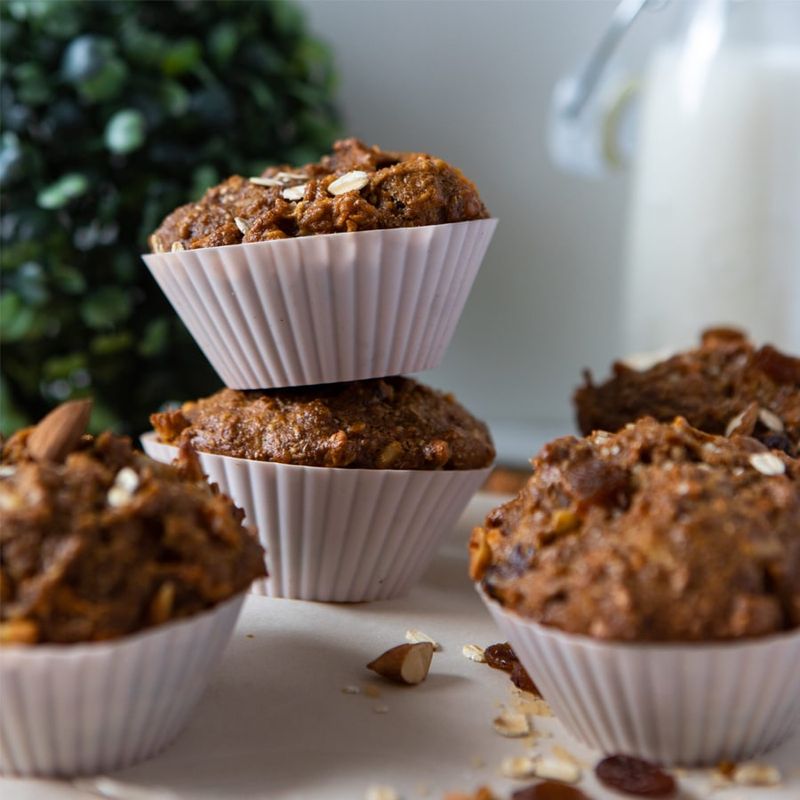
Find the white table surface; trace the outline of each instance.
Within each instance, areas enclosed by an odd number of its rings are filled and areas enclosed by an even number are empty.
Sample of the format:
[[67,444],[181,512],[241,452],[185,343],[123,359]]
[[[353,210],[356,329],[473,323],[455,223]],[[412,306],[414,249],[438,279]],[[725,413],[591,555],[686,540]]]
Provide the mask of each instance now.
[[[513,781],[499,776],[498,768],[503,757],[528,753],[546,755],[559,744],[585,764],[580,787],[594,799],[623,797],[600,788],[590,770],[599,757],[570,738],[553,717],[532,716],[533,728],[541,734],[535,741],[507,739],[495,733],[491,723],[503,705],[513,706],[513,688],[505,674],[462,657],[464,643],[491,644],[500,638],[466,575],[466,541],[470,530],[498,500],[480,494],[473,500],[421,583],[407,598],[368,604],[319,604],[250,596],[221,666],[184,733],[160,757],[80,787],[68,782],[0,779],[1,800],[84,800],[98,795],[129,800],[195,800],[260,798],[326,800],[360,800],[372,784],[391,785],[404,800],[442,797],[447,790],[471,791],[484,783],[505,799],[514,790],[535,781]],[[762,760],[781,768],[783,785],[769,788],[733,787],[712,790],[709,771],[695,770],[681,775],[682,799],[747,800],[787,800],[800,798],[800,733]],[[417,627],[440,641],[444,651],[435,654],[428,680],[416,687],[394,687],[366,670],[364,664],[388,648],[403,642],[406,628]],[[360,695],[341,692],[348,684],[362,687]],[[362,692],[367,685],[377,689],[378,698]]]

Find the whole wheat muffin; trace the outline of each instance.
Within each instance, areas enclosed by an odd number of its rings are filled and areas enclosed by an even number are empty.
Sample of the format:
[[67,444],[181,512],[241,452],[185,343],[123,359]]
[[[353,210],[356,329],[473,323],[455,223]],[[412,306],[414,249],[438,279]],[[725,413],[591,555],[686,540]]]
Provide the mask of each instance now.
[[303,167],[275,166],[254,177],[233,176],[207,192],[200,201],[182,206],[168,215],[150,238],[152,252],[200,248],[322,234],[420,226],[481,219],[489,216],[475,186],[456,168],[439,159],[423,153],[386,152],[352,138],[334,143],[333,153]]
[[161,464],[134,450],[127,438],[104,433],[97,437],[72,435],[68,453],[38,448],[31,427],[14,435],[4,447],[0,477],[0,643],[71,643],[112,639],[203,611],[247,589],[254,579],[265,575],[263,551],[232,501],[207,484],[193,450],[184,447],[175,466]]
[[493,598],[526,618],[570,632],[608,640],[657,641],[723,640],[764,635],[800,626],[800,462],[745,436],[718,437],[693,429],[682,417],[667,425],[645,417],[614,434],[598,431],[583,439],[564,437],[547,444],[533,460],[533,476],[516,498],[491,512],[471,538],[471,574]]
[[153,414],[150,419],[161,441],[171,444],[190,444],[200,451],[241,458],[307,466],[423,470],[449,470],[478,469],[488,466],[494,458],[493,444],[486,425],[472,416],[450,394],[444,394],[402,376],[287,389],[243,391],[224,389],[207,398],[185,404],[178,410]]
[[590,372],[585,374],[585,384],[576,391],[574,399],[579,427],[584,436],[594,430],[618,430],[626,424],[646,415],[667,422],[682,415],[695,427],[712,434],[739,434],[755,436],[768,446],[796,456],[800,453],[800,359],[783,353],[769,345],[757,349],[742,332],[731,329],[713,329],[704,332],[699,348],[672,356],[646,369],[638,370],[621,361],[614,364],[612,377],[602,384],[594,384]]

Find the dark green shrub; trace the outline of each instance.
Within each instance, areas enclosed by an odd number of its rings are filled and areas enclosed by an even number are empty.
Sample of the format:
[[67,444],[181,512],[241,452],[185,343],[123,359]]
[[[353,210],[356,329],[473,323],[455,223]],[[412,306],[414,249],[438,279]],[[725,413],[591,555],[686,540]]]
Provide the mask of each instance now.
[[2,143],[0,147],[1,241],[0,341],[2,345],[1,413],[4,432],[37,418],[61,399],[89,394],[95,397],[94,429],[108,427],[137,432],[147,427],[147,415],[165,402],[211,391],[220,383],[164,299],[139,257],[146,249],[146,238],[165,214],[231,173],[257,174],[270,162],[305,163],[327,150],[338,129],[331,98],[333,75],[328,49],[308,35],[298,8],[287,3],[214,0],[161,2],[57,0],[7,0],[0,5]]

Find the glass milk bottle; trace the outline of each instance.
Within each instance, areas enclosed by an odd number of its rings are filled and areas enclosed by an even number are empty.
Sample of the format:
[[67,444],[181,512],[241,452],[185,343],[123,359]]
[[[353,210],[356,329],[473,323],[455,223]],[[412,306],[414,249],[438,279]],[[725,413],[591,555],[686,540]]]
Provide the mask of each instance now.
[[[792,352],[800,349],[800,3],[793,0],[697,0],[672,4],[680,18],[677,36],[651,50],[635,107],[636,131],[632,134],[633,103],[614,88],[613,69],[595,69],[593,95],[612,99],[585,104],[580,125],[573,120],[572,135],[580,127],[584,144],[583,165],[563,157],[556,159],[570,168],[600,174],[608,165],[607,152],[631,153],[632,169],[622,314],[624,344],[630,353],[691,344],[704,326],[733,325],[747,329],[757,342],[769,341]],[[585,158],[587,141],[600,136],[605,143],[594,160]],[[556,137],[570,126],[558,124],[558,105],[556,101]]]

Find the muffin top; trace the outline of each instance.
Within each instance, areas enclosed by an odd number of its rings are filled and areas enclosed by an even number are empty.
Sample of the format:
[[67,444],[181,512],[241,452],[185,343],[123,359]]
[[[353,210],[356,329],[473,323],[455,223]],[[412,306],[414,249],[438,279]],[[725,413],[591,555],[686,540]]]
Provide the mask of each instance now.
[[742,332],[730,329],[714,329],[704,332],[700,346],[662,361],[647,369],[637,370],[620,361],[613,364],[613,377],[599,385],[593,384],[591,375],[587,371],[584,386],[577,390],[574,397],[579,427],[584,436],[594,430],[617,430],[642,416],[650,416],[662,421],[669,421],[682,415],[694,426],[708,433],[750,435],[793,456],[800,454],[800,359],[785,354],[768,345],[757,349]]
[[720,640],[759,636],[800,626],[800,462],[745,436],[719,437],[699,432],[680,417],[668,425],[645,417],[615,434],[598,431],[583,439],[564,437],[547,444],[532,461],[534,473],[517,497],[488,514],[484,526],[475,529],[470,543],[472,576],[501,604],[532,620],[570,632],[608,640],[653,641]]
[[243,513],[205,481],[194,451],[184,447],[174,466],[159,464],[132,448],[129,439],[104,433],[97,437],[68,434],[68,450],[49,447],[34,435],[41,426],[17,432],[4,446],[0,474],[0,644],[71,643],[112,639],[172,620],[184,618],[211,607],[246,589],[253,579],[265,575],[263,552],[250,530],[242,524]]
[[200,201],[182,206],[169,214],[148,241],[154,253],[322,234],[431,225],[479,219],[489,216],[474,185],[459,170],[440,159],[421,153],[389,152],[367,146],[354,138],[334,143],[333,153],[303,167],[277,166],[267,168],[261,176],[249,177],[233,176],[207,192]]
[[249,459],[307,466],[421,470],[486,468],[492,461],[495,453],[487,427],[463,408],[450,394],[443,394],[402,376],[353,382],[284,389],[242,391],[224,389],[207,398],[185,404],[179,410],[153,414],[150,419],[161,441],[172,444],[190,443],[199,451]]

